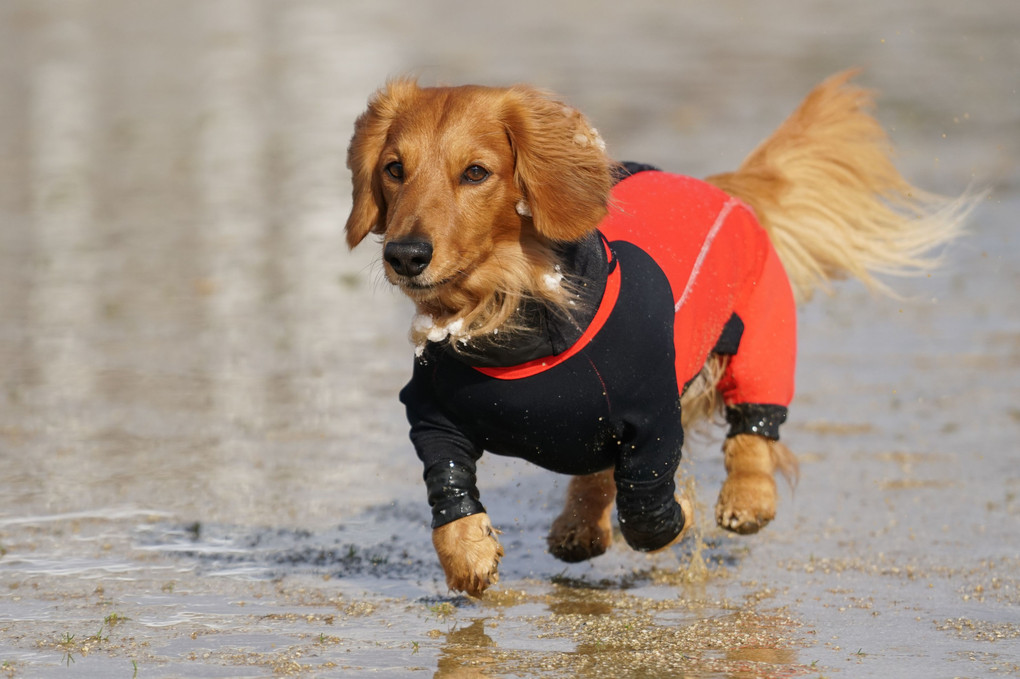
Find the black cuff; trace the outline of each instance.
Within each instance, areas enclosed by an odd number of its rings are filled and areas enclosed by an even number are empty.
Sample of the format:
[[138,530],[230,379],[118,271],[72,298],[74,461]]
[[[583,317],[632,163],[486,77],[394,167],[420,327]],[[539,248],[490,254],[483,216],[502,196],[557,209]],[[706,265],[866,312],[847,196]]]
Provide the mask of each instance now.
[[424,479],[433,516],[432,525],[433,529],[467,516],[485,512],[485,509],[479,500],[479,493],[475,484],[474,470],[450,461],[434,465],[425,471]]
[[645,507],[645,499],[639,496],[633,497],[617,494],[617,504],[621,533],[630,547],[639,551],[652,551],[665,547],[676,538],[684,528],[685,520],[681,507],[671,495],[667,503],[661,503],[655,508]]
[[736,313],[733,313],[725,325],[711,353],[732,356],[737,354],[742,336],[745,328],[743,321]]
[[640,172],[647,171],[659,171],[659,168],[652,165],[628,161],[623,161],[614,165],[610,169],[614,185],[631,176]]
[[755,404],[745,403],[726,407],[726,420],[731,425],[727,437],[750,433],[759,435],[772,440],[779,440],[779,426],[786,421],[788,411],[786,407],[769,404]]

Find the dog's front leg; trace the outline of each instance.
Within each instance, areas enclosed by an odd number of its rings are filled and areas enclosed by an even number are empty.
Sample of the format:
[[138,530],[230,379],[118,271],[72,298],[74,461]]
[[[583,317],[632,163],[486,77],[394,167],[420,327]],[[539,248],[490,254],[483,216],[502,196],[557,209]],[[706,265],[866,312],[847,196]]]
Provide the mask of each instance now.
[[694,523],[694,515],[693,504],[685,497],[676,494],[674,499],[681,509],[684,519],[684,524],[682,529],[673,540],[664,546],[658,549],[652,550],[652,553],[662,552],[681,542],[687,535]]
[[547,540],[550,553],[560,560],[571,563],[587,560],[604,553],[611,544],[612,537],[611,514],[616,495],[616,488],[613,476],[613,469],[572,478],[568,486],[567,495],[563,510],[552,525]]
[[777,490],[774,474],[779,469],[792,483],[797,471],[796,459],[785,445],[755,434],[739,434],[727,439],[724,445],[724,458],[727,477],[721,489],[716,507],[717,525],[727,530],[741,534],[754,534],[765,526],[776,516]]
[[434,529],[432,534],[433,544],[445,574],[447,585],[451,590],[464,592],[472,596],[479,596],[490,586],[498,582],[498,566],[504,552],[496,536],[498,532],[493,528],[487,513],[478,513],[458,519]]

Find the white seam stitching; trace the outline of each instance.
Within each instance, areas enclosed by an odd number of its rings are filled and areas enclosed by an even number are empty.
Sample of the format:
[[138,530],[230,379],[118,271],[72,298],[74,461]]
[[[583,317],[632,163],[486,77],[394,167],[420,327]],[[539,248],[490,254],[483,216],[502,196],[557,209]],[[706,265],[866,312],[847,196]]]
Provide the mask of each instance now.
[[676,302],[674,311],[678,313],[689,295],[713,241],[731,211],[738,203],[737,199],[731,197],[724,205],[721,209],[707,235],[692,269],[684,290],[678,301]]

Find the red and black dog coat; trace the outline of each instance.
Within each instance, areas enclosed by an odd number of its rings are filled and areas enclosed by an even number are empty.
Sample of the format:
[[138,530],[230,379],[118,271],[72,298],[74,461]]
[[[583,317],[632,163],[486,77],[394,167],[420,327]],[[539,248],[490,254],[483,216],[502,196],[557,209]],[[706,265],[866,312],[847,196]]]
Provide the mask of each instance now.
[[[667,544],[683,529],[684,518],[673,496],[683,437],[680,407],[682,388],[700,372],[711,353],[731,354],[719,387],[727,407],[730,435],[751,432],[775,439],[793,395],[796,348],[795,304],[789,282],[770,240],[747,205],[700,180],[625,164],[611,195],[610,209],[586,251],[600,265],[593,308],[568,345],[554,343],[531,359],[511,366],[482,365],[443,344],[428,343],[401,395],[411,426],[410,437],[422,462],[435,527],[484,510],[475,485],[475,463],[484,451],[523,458],[555,472],[578,475],[614,468],[620,529],[630,546],[651,551]],[[566,273],[576,273],[567,261]]]

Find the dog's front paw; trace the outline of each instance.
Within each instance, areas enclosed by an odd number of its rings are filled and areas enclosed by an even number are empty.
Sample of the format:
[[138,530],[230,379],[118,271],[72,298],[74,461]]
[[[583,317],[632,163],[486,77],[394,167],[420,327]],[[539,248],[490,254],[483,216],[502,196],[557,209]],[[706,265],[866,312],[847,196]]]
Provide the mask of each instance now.
[[664,550],[682,542],[688,534],[694,524],[694,511],[693,504],[686,497],[677,495],[675,499],[680,508],[684,518],[684,524],[679,534],[664,547],[662,549]]
[[493,528],[487,513],[479,513],[459,519],[435,529],[432,535],[434,546],[445,574],[448,587],[452,590],[464,592],[472,596],[479,596],[489,587],[498,581],[498,566],[504,552],[496,536],[498,532]]
[[716,507],[716,517],[718,525],[727,530],[740,534],[753,534],[763,528],[775,517],[777,498],[776,484],[771,474],[758,473],[730,474],[722,486]]
[[611,544],[612,538],[611,525],[607,516],[605,521],[592,521],[591,517],[565,511],[552,524],[547,540],[549,552],[559,560],[569,563],[575,563],[587,560],[605,553]]

